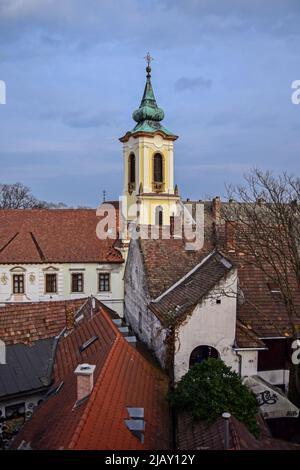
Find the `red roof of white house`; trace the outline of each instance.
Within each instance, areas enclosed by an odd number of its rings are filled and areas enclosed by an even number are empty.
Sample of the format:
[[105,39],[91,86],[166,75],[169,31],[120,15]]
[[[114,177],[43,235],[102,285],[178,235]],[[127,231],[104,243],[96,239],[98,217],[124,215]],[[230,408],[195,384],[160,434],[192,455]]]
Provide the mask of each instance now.
[[103,263],[123,263],[122,254],[114,247],[118,239],[98,239],[96,232],[97,225],[101,218],[96,216],[96,209],[28,209],[24,210],[2,209],[0,213],[0,263],[12,264],[33,263],[80,263],[84,262]]

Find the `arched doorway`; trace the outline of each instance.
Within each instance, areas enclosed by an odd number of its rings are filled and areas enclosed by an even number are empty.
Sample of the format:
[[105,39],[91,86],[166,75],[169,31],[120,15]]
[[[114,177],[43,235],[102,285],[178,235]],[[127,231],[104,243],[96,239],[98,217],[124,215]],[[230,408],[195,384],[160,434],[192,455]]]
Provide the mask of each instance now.
[[205,359],[212,358],[217,359],[219,358],[219,354],[217,350],[213,347],[211,346],[203,345],[195,348],[192,352],[190,356],[189,367],[191,368],[193,365],[202,363]]

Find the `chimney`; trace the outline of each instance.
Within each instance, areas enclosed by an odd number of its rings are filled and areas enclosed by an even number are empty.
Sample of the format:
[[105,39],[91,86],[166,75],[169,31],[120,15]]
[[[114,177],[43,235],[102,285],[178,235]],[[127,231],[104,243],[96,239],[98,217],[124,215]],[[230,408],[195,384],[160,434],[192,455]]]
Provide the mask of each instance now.
[[265,203],[265,202],[264,198],[260,197],[257,199],[257,203],[259,206],[263,206]]
[[226,247],[227,250],[233,252],[235,251],[236,247],[236,223],[233,221],[226,221],[225,226]]
[[73,309],[69,306],[65,305],[65,310],[66,324],[66,328],[68,332],[72,330],[74,327],[74,323],[75,319],[74,318],[74,314]]
[[87,364],[79,364],[74,372],[77,377],[77,402],[87,397],[91,394],[94,386],[94,371],[96,367],[95,365],[91,365],[86,363]]
[[227,412],[225,412],[222,415],[223,420],[224,418],[224,449],[227,450],[230,448],[229,439],[229,420],[231,416],[231,414]]
[[220,223],[221,215],[221,200],[219,196],[216,196],[212,201],[212,215],[214,220],[216,224],[218,224]]
[[170,215],[170,233],[172,239],[174,235],[175,219],[174,215],[173,214],[171,217]]

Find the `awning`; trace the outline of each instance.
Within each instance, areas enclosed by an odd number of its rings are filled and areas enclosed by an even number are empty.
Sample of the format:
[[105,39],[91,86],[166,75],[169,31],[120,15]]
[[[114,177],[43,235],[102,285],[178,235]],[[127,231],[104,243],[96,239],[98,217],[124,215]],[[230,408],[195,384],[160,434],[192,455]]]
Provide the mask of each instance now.
[[272,418],[295,417],[299,417],[299,409],[292,403],[288,399],[284,393],[280,389],[264,380],[256,374],[255,376],[245,377],[243,383],[249,387],[257,397],[260,412],[263,417],[268,419]]

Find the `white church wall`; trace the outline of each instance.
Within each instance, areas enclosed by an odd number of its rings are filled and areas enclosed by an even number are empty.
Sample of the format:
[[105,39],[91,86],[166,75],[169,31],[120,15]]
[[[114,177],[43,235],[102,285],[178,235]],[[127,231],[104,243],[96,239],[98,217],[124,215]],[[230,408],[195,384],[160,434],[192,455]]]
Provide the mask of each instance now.
[[218,352],[222,360],[235,371],[239,372],[239,360],[233,349],[236,325],[236,298],[232,295],[221,295],[221,304],[216,303],[216,299],[222,291],[229,292],[236,292],[236,273],[234,272],[225,280],[199,304],[187,318],[185,322],[179,326],[175,340],[174,374],[175,382],[179,381],[181,377],[187,373],[189,369],[189,362],[192,351],[197,347],[203,345],[214,347]]

